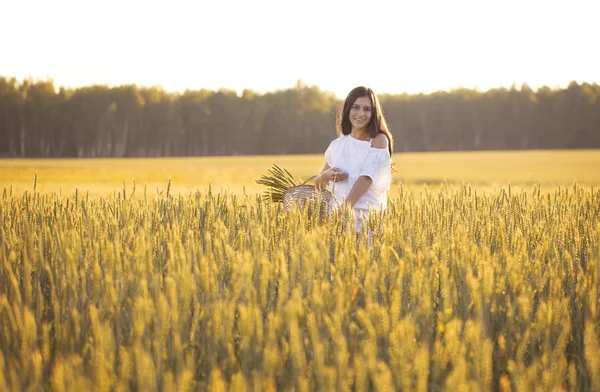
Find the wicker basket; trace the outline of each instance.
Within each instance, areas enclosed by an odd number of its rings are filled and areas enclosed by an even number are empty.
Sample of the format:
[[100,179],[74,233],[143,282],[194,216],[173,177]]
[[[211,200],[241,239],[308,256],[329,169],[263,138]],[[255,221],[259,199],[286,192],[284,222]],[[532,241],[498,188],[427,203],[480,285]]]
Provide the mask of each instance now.
[[320,200],[322,211],[327,211],[332,196],[331,192],[325,189],[317,189],[314,185],[302,184],[291,187],[286,190],[283,195],[283,202],[285,210],[289,212],[290,208],[294,205],[298,206],[311,205]]
[[315,209],[320,212],[321,217],[327,215],[329,205],[331,198],[335,199],[331,192],[325,189],[319,189],[312,185],[306,183],[317,176],[312,176],[301,184],[286,170],[274,164],[272,168],[269,169],[270,175],[263,175],[255,182],[268,187],[264,194],[265,199],[274,202],[282,202],[284,206],[284,210],[288,212],[294,207],[305,208],[309,216],[312,216]]

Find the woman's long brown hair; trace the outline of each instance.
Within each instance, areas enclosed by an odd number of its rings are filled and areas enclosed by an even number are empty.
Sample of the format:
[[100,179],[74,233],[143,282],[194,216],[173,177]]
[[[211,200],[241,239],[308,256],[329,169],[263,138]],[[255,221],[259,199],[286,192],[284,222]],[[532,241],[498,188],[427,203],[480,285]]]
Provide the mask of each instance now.
[[338,132],[344,135],[350,134],[352,130],[352,126],[349,117],[350,109],[358,97],[369,97],[372,105],[372,113],[370,121],[368,125],[369,133],[371,138],[375,138],[379,133],[383,133],[388,138],[388,147],[391,159],[393,152],[394,141],[392,135],[388,128],[380,103],[372,89],[362,86],[360,86],[353,89],[346,98],[342,109],[341,116],[338,116],[338,125],[337,123]]
[[389,130],[378,99],[374,92],[369,87],[360,86],[353,89],[347,96],[342,109],[341,116],[338,116],[338,132],[344,135],[349,135],[352,131],[352,123],[350,123],[350,110],[357,98],[364,97],[370,97],[372,109],[371,118],[367,126],[369,130],[369,135],[373,140],[379,133],[383,133],[388,139],[388,148],[390,152],[390,158],[394,150],[394,138]]

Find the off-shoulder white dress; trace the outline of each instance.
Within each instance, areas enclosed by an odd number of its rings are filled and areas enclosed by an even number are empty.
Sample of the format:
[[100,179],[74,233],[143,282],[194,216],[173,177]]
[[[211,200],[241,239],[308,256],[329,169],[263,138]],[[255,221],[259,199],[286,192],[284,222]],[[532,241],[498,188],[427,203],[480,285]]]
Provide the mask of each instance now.
[[364,195],[359,199],[354,208],[358,223],[359,218],[367,215],[370,209],[385,210],[387,206],[387,195],[391,182],[391,158],[388,149],[373,148],[370,141],[364,141],[356,139],[349,135],[339,137],[331,142],[325,153],[326,162],[331,167],[336,167],[349,174],[346,180],[338,182],[331,182],[328,187],[335,197],[330,203],[330,209],[335,207],[336,202],[342,203],[348,196],[356,180],[361,176],[369,176],[372,180],[372,184]]

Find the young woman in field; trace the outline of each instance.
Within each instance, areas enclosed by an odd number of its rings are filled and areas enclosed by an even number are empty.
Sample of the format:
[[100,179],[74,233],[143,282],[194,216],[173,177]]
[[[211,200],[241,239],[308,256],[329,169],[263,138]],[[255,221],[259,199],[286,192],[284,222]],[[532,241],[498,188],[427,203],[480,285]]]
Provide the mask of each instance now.
[[346,98],[340,115],[338,119],[337,130],[339,137],[332,141],[325,153],[326,162],[320,174],[316,177],[315,182],[318,188],[329,187],[334,196],[329,209],[340,208],[339,204],[344,203],[353,208],[356,219],[356,229],[360,230],[360,220],[368,215],[369,210],[385,210],[387,203],[387,194],[391,181],[393,138],[386,124],[379,101],[373,91],[369,88],[360,86],[353,89]]

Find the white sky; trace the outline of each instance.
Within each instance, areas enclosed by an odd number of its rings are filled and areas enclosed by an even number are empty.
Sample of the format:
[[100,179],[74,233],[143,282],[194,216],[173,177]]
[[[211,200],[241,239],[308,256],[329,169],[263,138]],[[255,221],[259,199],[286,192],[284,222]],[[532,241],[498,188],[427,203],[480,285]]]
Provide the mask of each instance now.
[[600,0],[566,0],[560,1],[514,0],[488,1],[448,0],[444,1],[320,0],[291,1],[281,0],[144,1],[132,0],[75,1],[71,0],[0,0],[0,76],[54,80],[57,86],[74,87],[99,83],[111,85],[134,83],[140,86],[160,85],[168,91],[205,88],[216,90],[222,87],[242,91],[245,87],[261,93],[293,86],[298,79],[343,97],[356,85],[368,85],[378,93],[429,92],[460,87],[485,89],[526,82],[533,86],[563,87],[573,80],[600,83]]

